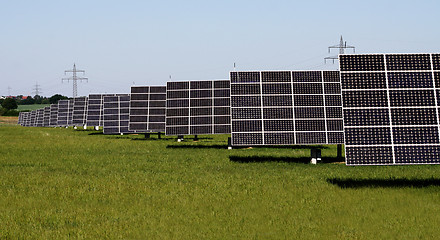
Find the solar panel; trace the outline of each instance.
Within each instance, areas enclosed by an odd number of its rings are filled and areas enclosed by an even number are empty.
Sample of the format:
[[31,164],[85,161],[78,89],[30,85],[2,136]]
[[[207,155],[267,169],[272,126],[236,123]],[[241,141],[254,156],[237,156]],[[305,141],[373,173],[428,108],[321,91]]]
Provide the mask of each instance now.
[[103,98],[106,96],[114,96],[114,94],[90,94],[88,98],[87,108],[87,120],[86,122],[88,126],[93,126],[98,127],[103,126]]
[[49,126],[50,118],[50,107],[44,107],[43,120],[43,125],[44,127],[48,127]]
[[358,54],[354,55],[340,55],[340,69],[343,99],[345,137],[346,141],[346,165],[388,165],[411,164],[440,164],[440,142],[439,137],[440,127],[439,122],[438,97],[440,85],[439,64],[440,54]]
[[166,100],[166,86],[131,86],[130,102],[129,125],[129,130],[140,133],[157,132],[165,132],[165,122]]
[[119,94],[116,96],[105,96],[103,100],[104,104],[103,113],[104,111],[103,120],[103,134],[120,134],[133,133],[128,129],[129,123],[129,117],[130,95],[128,94]]
[[43,127],[44,115],[44,108],[40,109],[37,109],[36,111],[36,115],[35,126],[38,127]]
[[28,125],[32,127],[35,127],[36,125],[36,115],[37,111],[36,110],[32,110],[34,111],[31,111],[29,120]]
[[50,107],[50,114],[49,125],[50,127],[54,127],[58,126],[57,118],[58,114],[58,104],[51,104]]
[[166,135],[188,135],[211,134],[228,134],[231,132],[230,99],[230,80],[214,80],[212,81],[189,81],[167,82],[167,88],[166,127]]
[[67,126],[73,126],[73,108],[75,100],[76,99],[71,99],[70,101],[69,99],[68,112],[68,119]]
[[58,126],[68,126],[69,110],[70,101],[68,100],[60,100],[58,103],[58,115],[57,120]]
[[86,97],[78,97],[74,99],[73,110],[73,112],[72,125],[77,126],[82,126],[86,125],[87,115],[88,98]]
[[30,116],[30,112],[22,112],[23,117],[22,120],[21,124],[22,126],[26,126],[29,118]]
[[24,116],[23,112],[19,112],[19,115],[17,123],[19,125],[21,125],[23,120],[23,116]]
[[340,83],[338,71],[254,71],[250,72],[230,72],[231,87],[232,146],[273,145],[314,144],[340,144],[344,142]]

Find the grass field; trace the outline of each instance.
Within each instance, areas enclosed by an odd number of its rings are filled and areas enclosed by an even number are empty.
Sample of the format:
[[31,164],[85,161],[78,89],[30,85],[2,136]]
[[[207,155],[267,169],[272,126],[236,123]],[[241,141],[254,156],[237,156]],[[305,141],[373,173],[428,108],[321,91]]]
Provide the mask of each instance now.
[[30,105],[18,105],[17,111],[23,111],[28,110],[32,111],[38,109],[39,109],[50,106],[50,104],[34,104]]
[[[281,148],[226,149],[226,136],[202,136],[200,142],[187,141],[178,144],[174,138],[144,140],[142,135],[124,136],[107,136],[94,131],[83,131],[60,128],[28,128],[11,125],[2,125],[0,132],[0,239],[360,239],[436,239],[440,234],[440,166],[434,165],[416,166],[384,166],[348,167],[341,163],[324,163],[313,165],[302,163],[310,153],[307,147]],[[323,154],[327,161],[331,162],[336,154],[335,146],[323,148]]]

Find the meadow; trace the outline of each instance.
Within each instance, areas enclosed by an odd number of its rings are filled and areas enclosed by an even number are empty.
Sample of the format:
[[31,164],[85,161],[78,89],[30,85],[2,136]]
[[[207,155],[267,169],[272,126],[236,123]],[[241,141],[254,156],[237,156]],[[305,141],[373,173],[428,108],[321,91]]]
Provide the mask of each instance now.
[[39,109],[46,107],[48,107],[51,105],[49,104],[32,104],[30,105],[18,105],[17,111],[31,111]]
[[98,131],[49,128],[22,127],[11,124],[2,124],[0,128],[0,239],[436,239],[440,234],[440,165],[410,166],[375,166],[349,167],[335,159],[337,146],[322,146],[324,162],[316,165],[306,164],[311,150],[306,146],[271,148],[248,148],[227,150],[227,135],[201,136],[198,143],[189,138],[179,144],[174,137],[144,139],[144,135],[107,136]]

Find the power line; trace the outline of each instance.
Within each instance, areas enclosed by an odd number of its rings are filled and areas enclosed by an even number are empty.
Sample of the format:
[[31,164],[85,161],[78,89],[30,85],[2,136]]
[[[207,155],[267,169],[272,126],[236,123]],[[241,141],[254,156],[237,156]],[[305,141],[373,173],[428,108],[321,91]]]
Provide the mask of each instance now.
[[340,38],[340,42],[338,45],[330,46],[328,48],[328,53],[332,52],[331,51],[331,49],[339,49],[339,55],[326,57],[324,59],[326,64],[327,60],[332,60],[333,64],[335,61],[336,60],[338,60],[338,56],[345,53],[345,49],[353,49],[353,54],[355,51],[355,47],[353,46],[347,45],[346,41],[345,43],[342,36],[342,34]]
[[34,91],[32,92],[36,94],[35,95],[41,96],[40,95],[42,92],[39,84],[37,83],[39,82],[36,82],[35,87],[33,89]]
[[73,97],[74,99],[77,95],[77,81],[79,81],[86,80],[88,83],[88,78],[86,77],[78,77],[77,74],[78,72],[82,72],[84,75],[85,71],[84,70],[80,70],[76,69],[76,64],[74,63],[73,69],[69,70],[65,70],[65,74],[68,72],[72,72],[74,76],[66,78],[62,78],[62,81],[66,81],[67,79],[68,83],[71,79],[73,83]]

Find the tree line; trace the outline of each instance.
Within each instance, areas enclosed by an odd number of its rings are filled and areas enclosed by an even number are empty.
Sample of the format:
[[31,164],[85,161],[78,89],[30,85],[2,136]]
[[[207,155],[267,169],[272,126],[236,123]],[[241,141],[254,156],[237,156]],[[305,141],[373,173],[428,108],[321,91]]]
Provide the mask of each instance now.
[[18,116],[18,110],[17,112],[18,105],[22,105],[43,104],[54,104],[58,103],[59,100],[68,99],[68,97],[58,94],[56,94],[48,98],[37,95],[33,96],[35,97],[30,96],[26,96],[28,97],[24,99],[22,95],[17,96],[16,98],[12,98],[0,99],[0,106],[1,104],[0,112],[0,116]]

